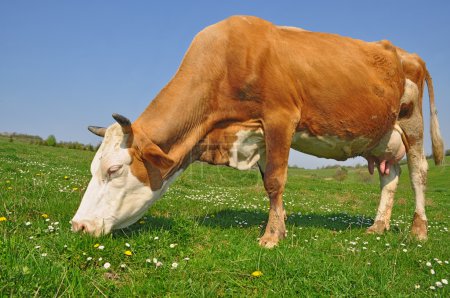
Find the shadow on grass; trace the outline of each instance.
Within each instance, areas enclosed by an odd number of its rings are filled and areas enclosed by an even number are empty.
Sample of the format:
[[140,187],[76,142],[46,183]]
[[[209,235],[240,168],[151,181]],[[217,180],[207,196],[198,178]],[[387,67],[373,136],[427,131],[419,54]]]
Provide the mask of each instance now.
[[[373,219],[364,216],[350,215],[345,213],[319,214],[312,213],[310,214],[298,215],[294,214],[289,216],[285,223],[288,225],[293,225],[299,227],[310,227],[323,228],[335,231],[340,231],[350,229],[365,229],[373,224]],[[225,209],[216,213],[210,214],[206,217],[198,219],[199,223],[206,226],[225,228],[240,227],[265,226],[268,218],[268,213],[257,211],[237,210]]]
[[176,220],[171,218],[160,216],[147,216],[147,218],[142,225],[140,221],[128,227],[123,229],[116,230],[112,231],[113,237],[119,237],[117,238],[126,237],[130,237],[136,234],[139,234],[145,232],[153,232],[158,231],[173,230],[180,225]]
[[[245,228],[259,226],[263,233],[268,217],[268,213],[256,210],[241,210],[225,209],[220,211],[199,216],[192,218],[174,218],[159,216],[148,216],[144,224],[137,223],[127,228],[113,232],[114,237],[127,237],[145,232],[164,231],[171,231],[176,233],[190,235],[193,225],[197,225],[215,228],[227,229],[234,228]],[[301,215],[295,214],[289,215],[286,224],[306,228],[311,227],[327,229],[334,231],[342,231],[350,229],[366,229],[373,224],[373,219],[360,215],[351,215],[344,213],[320,214],[311,213]],[[394,227],[391,231],[397,232]]]

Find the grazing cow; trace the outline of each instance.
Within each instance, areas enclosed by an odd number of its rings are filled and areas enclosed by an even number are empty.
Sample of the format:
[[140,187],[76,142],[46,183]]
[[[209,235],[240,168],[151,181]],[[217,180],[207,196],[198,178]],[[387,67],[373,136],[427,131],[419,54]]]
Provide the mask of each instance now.
[[[195,37],[176,74],[133,124],[122,115],[112,114],[117,123],[107,128],[90,127],[90,131],[105,137],[91,165],[92,177],[79,208],[72,221],[72,230],[98,235],[128,226],[139,219],[189,164],[196,160],[225,165],[244,170],[258,163],[270,201],[269,220],[259,245],[272,247],[285,237],[285,214],[282,197],[287,176],[288,157],[290,148],[321,157],[343,160],[357,156],[367,157],[371,172],[376,163],[380,173],[382,192],[380,206],[375,223],[369,230],[379,232],[387,228],[392,200],[399,174],[398,161],[407,150],[417,205],[412,232],[419,238],[427,237],[423,195],[426,173],[422,130],[421,97],[424,77],[430,82],[424,65],[407,67],[416,60],[386,41],[371,43],[331,34],[310,32],[289,27],[279,27],[256,17],[235,16],[206,28]],[[433,139],[433,144],[438,144],[438,126],[434,125]],[[443,149],[436,145],[435,157],[441,161]],[[432,113],[432,120],[437,122],[436,113]],[[402,66],[403,56],[409,64]],[[430,96],[431,107],[434,112],[434,102]]]

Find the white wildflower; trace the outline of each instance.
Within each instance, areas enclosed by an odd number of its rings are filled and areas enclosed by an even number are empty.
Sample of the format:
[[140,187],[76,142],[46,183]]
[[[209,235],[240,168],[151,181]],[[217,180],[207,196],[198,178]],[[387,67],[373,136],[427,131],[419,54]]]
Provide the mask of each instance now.
[[109,269],[111,266],[112,265],[108,262],[107,262],[102,266],[106,269]]

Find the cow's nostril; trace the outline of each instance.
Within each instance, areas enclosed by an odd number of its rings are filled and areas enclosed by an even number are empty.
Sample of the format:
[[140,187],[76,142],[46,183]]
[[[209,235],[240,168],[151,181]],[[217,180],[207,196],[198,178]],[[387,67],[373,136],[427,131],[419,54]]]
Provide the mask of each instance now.
[[72,231],[77,232],[87,232],[87,227],[86,223],[82,222],[80,222],[72,221]]
[[86,232],[86,225],[82,223],[81,225],[80,223],[79,231],[84,232]]

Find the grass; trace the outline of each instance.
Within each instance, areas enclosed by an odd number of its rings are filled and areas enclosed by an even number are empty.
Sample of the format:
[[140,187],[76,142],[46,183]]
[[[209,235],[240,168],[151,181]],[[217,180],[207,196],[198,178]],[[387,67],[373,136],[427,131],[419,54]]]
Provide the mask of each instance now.
[[[93,152],[29,145],[0,138],[0,218],[5,217],[0,223],[0,296],[97,296],[125,297],[140,296],[174,297],[225,296],[249,297],[254,296],[314,297],[319,296],[428,297],[450,295],[450,285],[435,286],[437,281],[450,280],[450,238],[448,229],[450,217],[450,166],[430,167],[427,197],[427,213],[429,220],[429,240],[422,243],[409,238],[409,229],[414,209],[413,197],[406,167],[403,172],[392,217],[392,231],[380,236],[365,234],[365,230],[373,221],[379,198],[378,180],[369,176],[365,168],[349,169],[343,182],[335,180],[336,169],[310,170],[290,169],[285,195],[288,237],[273,250],[261,249],[257,243],[267,219],[268,204],[258,171],[239,172],[228,168],[194,164],[175,182],[164,197],[151,208],[143,219],[129,228],[98,238],[70,232],[69,221],[74,214],[90,177],[89,166]],[[251,276],[253,271],[262,271],[260,278]],[[163,263],[156,267],[154,260]],[[105,262],[111,266],[105,269]]]

